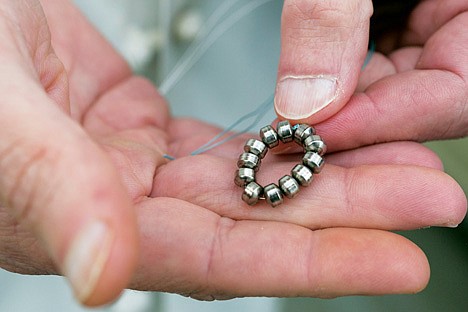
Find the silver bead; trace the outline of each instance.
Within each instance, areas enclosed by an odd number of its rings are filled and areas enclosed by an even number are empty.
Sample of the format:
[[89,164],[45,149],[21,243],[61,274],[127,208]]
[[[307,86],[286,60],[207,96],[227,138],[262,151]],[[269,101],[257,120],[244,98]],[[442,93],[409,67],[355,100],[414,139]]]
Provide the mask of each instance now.
[[294,135],[294,139],[296,143],[302,146],[302,144],[307,137],[313,135],[315,135],[315,129],[312,127],[306,124],[301,124],[294,126],[295,130]]
[[254,139],[250,139],[245,143],[244,148],[245,152],[254,154],[260,158],[261,159],[263,159],[267,153],[268,149],[266,145],[261,141]]
[[317,153],[321,156],[322,156],[326,153],[327,149],[327,147],[320,136],[316,135],[311,135],[313,136],[309,136],[304,140],[303,144],[304,148],[307,152],[313,152]]
[[255,172],[253,169],[247,168],[239,168],[236,172],[235,178],[234,180],[235,184],[239,186],[239,187],[243,187],[251,182],[255,182]]
[[261,162],[259,157],[251,153],[244,153],[242,154],[241,154],[237,163],[238,168],[249,168],[258,171]]
[[278,135],[276,131],[269,125],[262,128],[261,127],[260,133],[260,137],[265,144],[270,148],[276,147],[279,143],[278,139]]
[[244,191],[242,195],[242,200],[248,204],[249,205],[255,205],[258,201],[263,193],[263,189],[260,185],[255,182],[250,182],[244,189]]
[[298,181],[301,186],[309,186],[311,183],[313,179],[313,173],[310,169],[305,166],[298,164],[292,169],[291,174],[294,178],[294,179]]
[[320,173],[324,165],[324,159],[317,153],[312,152],[308,152],[304,155],[303,160],[303,164],[313,171],[313,173]]
[[269,204],[273,207],[275,207],[283,203],[283,197],[281,191],[278,186],[273,183],[264,187],[264,196],[268,204]]
[[277,124],[277,133],[279,137],[279,138],[283,143],[287,143],[293,141],[293,131],[289,121],[282,121]]
[[292,177],[288,175],[283,176],[279,181],[279,186],[283,193],[286,197],[291,198],[295,197],[299,191],[299,183]]

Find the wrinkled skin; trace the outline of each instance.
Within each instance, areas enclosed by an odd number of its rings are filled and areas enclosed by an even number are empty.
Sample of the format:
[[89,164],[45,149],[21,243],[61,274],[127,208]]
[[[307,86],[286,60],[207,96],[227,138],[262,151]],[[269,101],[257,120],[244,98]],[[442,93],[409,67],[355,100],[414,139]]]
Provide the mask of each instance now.
[[[411,293],[424,289],[429,277],[429,267],[423,252],[411,242],[386,230],[413,229],[434,225],[453,226],[461,222],[466,212],[466,198],[459,186],[443,172],[438,157],[418,143],[398,142],[365,146],[377,142],[465,135],[458,124],[428,134],[431,121],[423,118],[435,103],[421,100],[412,92],[413,108],[403,102],[397,115],[392,113],[395,94],[384,95],[386,88],[411,87],[410,80],[433,75],[453,75],[445,71],[424,74],[421,70],[397,73],[415,63],[390,66],[383,80],[377,81],[377,73],[382,73],[379,63],[390,64],[384,56],[377,55],[360,77],[360,88],[367,92],[355,95],[341,113],[316,126],[334,152],[327,159],[327,166],[310,187],[302,190],[298,198],[274,210],[263,205],[248,208],[240,199],[241,190],[232,183],[236,160],[245,138],[241,138],[203,156],[183,157],[191,150],[205,142],[220,130],[197,121],[171,118],[164,100],[150,83],[133,75],[127,65],[66,0],[43,0],[42,4],[34,0],[1,1],[0,6],[0,86],[2,93],[0,104],[0,201],[0,266],[10,271],[27,274],[64,274],[69,278],[79,300],[88,305],[99,305],[114,299],[125,288],[174,292],[200,299],[222,299],[245,296],[312,296],[327,297],[355,294]],[[80,266],[75,257],[76,238],[96,220],[105,227],[95,249],[77,246],[100,261],[89,260],[93,269],[75,277],[73,269]],[[298,155],[271,156],[266,162],[276,162],[269,172],[261,172],[260,181],[276,180],[297,162]],[[176,156],[177,160],[170,162],[163,158],[164,152]],[[462,115],[458,120],[466,125],[467,117]],[[450,110],[440,113],[447,120]],[[90,279],[79,279],[90,272]],[[458,85],[452,84],[455,97]],[[195,126],[199,131],[189,136]]]

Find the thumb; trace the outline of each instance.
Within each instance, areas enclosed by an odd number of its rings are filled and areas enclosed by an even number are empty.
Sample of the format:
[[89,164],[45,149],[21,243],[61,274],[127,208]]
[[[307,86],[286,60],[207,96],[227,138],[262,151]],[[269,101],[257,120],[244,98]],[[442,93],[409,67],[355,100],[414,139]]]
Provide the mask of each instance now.
[[0,123],[2,127],[0,134],[0,200],[19,223],[24,223],[43,245],[61,273],[69,279],[78,300],[89,305],[100,305],[116,298],[129,281],[137,262],[138,248],[136,219],[130,201],[117,173],[107,156],[86,134],[78,124],[71,120],[45,92],[40,82],[30,79],[32,75],[19,65],[15,67],[10,58],[10,62],[2,62],[0,76]]
[[346,1],[336,0],[327,1],[319,0],[286,0],[283,9],[281,34],[282,38],[281,51],[275,101],[275,108],[280,119],[313,123],[318,123],[330,117],[342,108],[350,98],[356,87],[359,78],[359,74],[366,55],[368,41],[370,16],[372,15],[372,1],[366,0],[350,0]]

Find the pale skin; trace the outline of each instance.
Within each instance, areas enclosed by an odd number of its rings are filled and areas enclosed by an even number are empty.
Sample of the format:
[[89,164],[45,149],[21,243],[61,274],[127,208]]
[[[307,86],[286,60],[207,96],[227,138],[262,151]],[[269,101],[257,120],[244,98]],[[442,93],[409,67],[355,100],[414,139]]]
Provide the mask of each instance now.
[[[222,299],[245,296],[311,296],[328,297],[355,294],[413,293],[425,288],[429,277],[429,267],[423,252],[407,239],[387,231],[432,226],[457,226],[466,214],[466,197],[455,181],[441,171],[442,166],[436,155],[419,144],[408,142],[367,145],[380,142],[465,136],[468,119],[458,84],[462,83],[447,70],[434,72],[437,82],[445,74],[457,81],[447,81],[456,107],[439,111],[439,119],[424,117],[444,100],[435,96],[426,101],[412,93],[416,108],[403,104],[397,106],[386,88],[411,87],[411,79],[422,79],[411,71],[399,74],[400,69],[427,63],[422,62],[398,63],[397,53],[388,59],[381,55],[375,57],[361,76],[353,76],[350,83],[340,81],[343,91],[332,105],[304,121],[314,121],[333,152],[327,157],[327,165],[311,187],[302,190],[298,198],[277,209],[265,206],[248,207],[240,199],[240,190],[232,181],[236,161],[245,137],[202,156],[184,157],[220,130],[197,121],[172,118],[163,99],[149,82],[132,74],[128,66],[67,0],[15,1],[0,0],[0,125],[0,201],[0,267],[12,271],[27,274],[64,274],[70,281],[78,300],[87,305],[98,305],[114,300],[124,288],[174,292],[200,299]],[[276,179],[296,163],[298,154],[267,159],[277,164],[259,178],[265,181]],[[446,59],[462,78],[464,62],[458,56]],[[306,1],[285,1],[283,30],[288,27],[288,5]],[[362,93],[354,95],[341,113],[329,118],[348,102],[358,82]],[[289,42],[283,39],[282,65],[285,60]],[[163,158],[164,152],[176,156],[178,160],[170,162]],[[379,62],[396,66],[382,73]],[[304,75],[317,73],[316,69],[306,66],[310,72],[288,74]],[[360,65],[353,62],[345,72],[351,72]],[[379,104],[377,115],[369,99]],[[280,65],[279,77],[287,71]],[[455,40],[459,44],[468,44],[468,40]]]

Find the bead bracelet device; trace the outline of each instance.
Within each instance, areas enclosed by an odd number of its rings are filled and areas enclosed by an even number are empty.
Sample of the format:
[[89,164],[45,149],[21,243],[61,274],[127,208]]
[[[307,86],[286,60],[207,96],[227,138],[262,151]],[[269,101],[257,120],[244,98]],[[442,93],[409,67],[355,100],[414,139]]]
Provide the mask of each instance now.
[[[323,156],[326,152],[327,147],[321,137],[317,135],[314,128],[306,124],[298,124],[292,127],[288,121],[282,121],[277,124],[276,130],[270,125],[261,128],[260,133],[260,140],[254,139],[250,139],[245,143],[243,155],[241,154],[237,163],[238,168],[234,180],[235,184],[245,189],[242,195],[242,200],[250,205],[255,205],[259,200],[265,199],[273,208],[283,203],[284,197],[293,198],[298,194],[300,186],[306,186],[310,185],[313,179],[313,175],[320,173],[324,165],[324,160]],[[291,171],[291,175],[286,175],[279,179],[278,184],[272,183],[263,187],[257,183],[255,177],[260,167],[262,159],[266,156],[268,149],[272,149],[281,143],[288,143],[294,141],[303,148],[305,153],[302,159],[302,164],[297,164]]]

